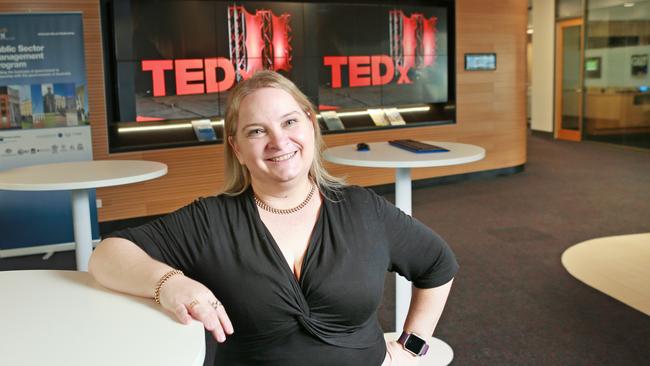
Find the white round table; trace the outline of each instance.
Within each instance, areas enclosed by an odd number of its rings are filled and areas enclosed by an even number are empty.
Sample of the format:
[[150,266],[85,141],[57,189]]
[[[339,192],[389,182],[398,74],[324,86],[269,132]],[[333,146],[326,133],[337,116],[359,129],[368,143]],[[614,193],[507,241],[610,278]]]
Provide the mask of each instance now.
[[114,292],[101,286],[88,273],[72,271],[30,271],[0,271],[0,325],[0,364],[16,366],[48,365],[61,366],[89,366],[141,365],[174,366],[180,365],[197,366],[203,365],[205,353],[204,325],[195,321],[188,325],[181,324],[151,300]]
[[[369,151],[358,151],[356,145],[346,145],[329,148],[324,151],[324,158],[333,163],[352,166],[380,168],[396,168],[395,191],[395,205],[410,216],[412,212],[412,189],[411,168],[423,168],[449,166],[469,163],[481,160],[485,157],[485,149],[474,145],[450,142],[422,141],[427,143],[443,147],[449,150],[448,152],[416,153],[392,146],[385,142],[368,143]],[[396,330],[402,329],[407,315],[411,297],[411,285],[407,280],[396,274]]]
[[92,242],[88,189],[135,183],[153,179],[165,175],[168,167],[163,163],[147,161],[131,160],[98,160],[94,161],[73,162],[37,165],[12,169],[0,172],[0,189],[20,191],[48,191],[71,190],[74,236],[76,247],[76,260],[78,271],[88,271],[88,263],[92,250]]
[[346,145],[329,148],[324,151],[324,159],[337,164],[362,167],[387,168],[396,168],[395,190],[396,198],[396,206],[411,216],[411,176],[410,172],[412,168],[424,168],[456,165],[474,162],[483,159],[486,151],[481,147],[467,144],[447,142],[422,141],[428,143],[446,148],[450,152],[420,153],[415,153],[399,148],[390,145],[386,142],[369,143],[370,150],[366,151],[357,151],[356,145]]

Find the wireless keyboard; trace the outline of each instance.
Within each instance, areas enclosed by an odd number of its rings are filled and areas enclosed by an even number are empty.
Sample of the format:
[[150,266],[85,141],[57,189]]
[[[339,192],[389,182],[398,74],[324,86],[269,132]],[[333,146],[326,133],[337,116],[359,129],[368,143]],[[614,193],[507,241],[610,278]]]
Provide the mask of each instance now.
[[392,140],[388,142],[391,145],[403,149],[416,153],[425,153],[444,152],[448,152],[449,150],[439,146],[433,145],[410,139],[401,139],[399,140]]

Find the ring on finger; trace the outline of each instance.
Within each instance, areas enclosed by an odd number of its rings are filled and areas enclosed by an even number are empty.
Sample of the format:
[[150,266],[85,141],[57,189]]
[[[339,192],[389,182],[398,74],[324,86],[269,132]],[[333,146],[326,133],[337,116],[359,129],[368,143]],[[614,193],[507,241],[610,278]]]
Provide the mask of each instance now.
[[195,299],[191,301],[187,306],[190,310],[195,306],[198,304],[198,300]]
[[209,304],[216,310],[218,310],[218,309],[221,305],[221,303],[217,300],[214,301]]

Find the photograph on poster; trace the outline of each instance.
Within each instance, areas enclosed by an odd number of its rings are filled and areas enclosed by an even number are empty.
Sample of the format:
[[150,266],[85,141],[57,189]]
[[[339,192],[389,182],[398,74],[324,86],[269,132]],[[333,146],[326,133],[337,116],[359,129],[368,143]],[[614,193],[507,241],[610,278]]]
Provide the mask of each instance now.
[[46,128],[84,125],[87,121],[87,115],[85,109],[85,86],[72,83],[46,83],[44,84],[33,84],[29,86],[22,86],[15,89],[19,91],[21,101],[20,108],[21,128]]
[[0,129],[12,129],[21,128],[20,87],[15,85],[0,86]]

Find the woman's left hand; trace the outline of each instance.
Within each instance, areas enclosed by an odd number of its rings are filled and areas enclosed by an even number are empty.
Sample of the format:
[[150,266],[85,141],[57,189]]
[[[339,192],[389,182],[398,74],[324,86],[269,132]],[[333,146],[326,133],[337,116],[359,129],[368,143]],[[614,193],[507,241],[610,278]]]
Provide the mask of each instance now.
[[394,366],[414,366],[418,365],[420,357],[416,357],[404,349],[403,346],[395,341],[388,341],[386,345],[388,354],[390,358],[390,363],[387,365]]

